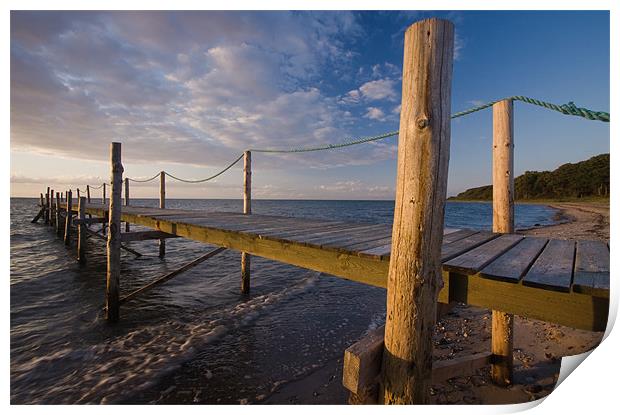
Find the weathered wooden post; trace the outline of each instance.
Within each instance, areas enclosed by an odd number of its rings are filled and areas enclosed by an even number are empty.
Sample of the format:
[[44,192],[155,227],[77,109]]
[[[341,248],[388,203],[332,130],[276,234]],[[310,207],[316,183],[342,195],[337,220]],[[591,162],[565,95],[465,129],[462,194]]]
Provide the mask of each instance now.
[[[106,185],[105,181],[102,185],[102,203],[105,207],[106,201]],[[106,226],[105,222],[103,223],[102,224],[102,235],[106,236]]]
[[43,193],[40,193],[40,205],[42,209],[45,209],[45,205]]
[[50,200],[49,204],[50,208],[50,224],[51,226],[55,226],[55,210],[54,195],[54,191],[52,188],[50,191]]
[[57,191],[56,196],[56,201],[55,216],[56,214],[55,221],[55,226],[57,235],[61,235],[61,230],[63,229],[61,221],[61,214],[60,201],[61,193]]
[[45,208],[44,218],[44,222],[45,224],[49,224],[50,220],[50,187],[47,187],[47,189],[45,197],[45,204],[44,208]]
[[[252,173],[251,168],[251,151],[244,151],[244,177],[243,214],[251,214],[251,177]],[[251,264],[251,258],[249,254],[245,252],[241,252],[241,292],[244,294],[248,294],[250,290],[250,282],[251,274],[250,270]]]
[[[161,209],[165,209],[165,200],[166,196],[165,181],[165,172],[161,170],[160,175],[160,201],[159,206]],[[165,239],[159,239],[159,258],[164,258],[165,254]]]
[[380,392],[379,400],[386,404],[423,404],[428,402],[432,368],[432,338],[436,314],[438,292],[442,285],[441,266],[441,253],[450,145],[451,84],[454,36],[454,28],[451,22],[434,18],[420,21],[409,27],[405,34],[401,113],[399,138],[395,208],[392,238],[392,247],[387,286],[387,308]]
[[[125,206],[129,206],[129,179],[125,177],[124,182],[124,196],[125,196],[124,200],[124,204]],[[125,222],[125,232],[130,232],[130,224],[129,222]]]
[[90,191],[90,186],[88,185],[86,186],[87,202],[89,203],[91,202]]
[[76,189],[78,204],[79,206],[79,200],[81,196],[80,195],[80,190],[81,189],[77,188]]
[[86,226],[84,222],[86,218],[85,210],[86,204],[86,197],[78,197],[78,218],[80,222],[78,226],[78,235],[77,254],[77,258],[80,263],[85,263],[86,257],[85,258],[86,236]]
[[64,241],[65,245],[70,245],[70,238],[72,222],[72,194],[71,190],[67,190],[66,211],[65,228],[64,237]]
[[[512,100],[504,100],[493,104],[493,232],[510,233],[514,232],[514,153],[513,104]],[[507,385],[512,383],[513,365],[513,332],[514,326],[513,315],[499,311],[492,310],[492,351],[496,360],[492,366],[492,377],[494,382],[501,385]]]
[[111,191],[109,207],[109,230],[107,242],[106,315],[107,320],[111,322],[117,322],[120,314],[119,293],[121,251],[121,193],[123,169],[121,158],[121,143],[113,142],[110,147],[111,175]]

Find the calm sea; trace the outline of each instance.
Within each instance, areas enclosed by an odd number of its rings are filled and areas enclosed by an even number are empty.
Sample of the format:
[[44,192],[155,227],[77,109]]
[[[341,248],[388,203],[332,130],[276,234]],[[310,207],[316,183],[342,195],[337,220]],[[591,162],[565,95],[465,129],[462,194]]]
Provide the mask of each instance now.
[[[382,323],[385,316],[385,290],[256,257],[252,259],[252,291],[248,297],[239,294],[240,253],[227,251],[123,306],[120,324],[108,325],[103,318],[105,275],[105,247],[103,241],[89,240],[88,263],[82,266],[75,262],[75,248],[67,249],[50,228],[29,222],[36,213],[36,199],[11,199],[11,322],[10,391],[12,403],[247,403],[267,401],[279,387],[301,378],[342,357],[343,350],[367,330]],[[393,215],[393,201],[287,201],[253,200],[253,213],[319,218],[370,223],[390,223]],[[211,247],[181,239],[169,239],[165,260],[157,258],[157,241],[134,242],[130,245],[144,255],[138,259],[123,253],[121,284],[122,295],[208,251]],[[461,203],[449,202],[446,213],[446,227],[490,229],[492,210],[489,203]],[[556,210],[540,205],[518,205],[516,209],[517,228],[524,228],[554,223]],[[223,211],[242,211],[241,200],[167,200],[167,207]],[[157,200],[132,200],[133,205],[156,206]]]

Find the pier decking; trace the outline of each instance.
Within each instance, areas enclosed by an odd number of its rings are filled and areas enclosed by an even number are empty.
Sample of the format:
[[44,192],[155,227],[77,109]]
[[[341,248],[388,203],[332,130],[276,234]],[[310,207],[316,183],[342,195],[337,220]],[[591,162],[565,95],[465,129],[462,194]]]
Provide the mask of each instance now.
[[[609,249],[607,244],[597,241],[567,241],[462,229],[445,231],[441,253],[445,285],[439,294],[439,302],[457,301],[588,330],[605,330],[609,300]],[[379,287],[386,287],[391,248],[392,226],[387,224],[359,224],[311,219],[225,212],[203,212],[195,210],[168,209],[122,206],[120,220],[164,232],[163,236],[176,236],[232,249]],[[101,218],[107,218],[109,205],[91,203],[85,205],[85,213]],[[128,242],[141,239],[140,232],[121,233],[121,241]],[[77,213],[79,207],[72,205],[72,210]],[[66,209],[66,204],[61,202],[61,208]]]

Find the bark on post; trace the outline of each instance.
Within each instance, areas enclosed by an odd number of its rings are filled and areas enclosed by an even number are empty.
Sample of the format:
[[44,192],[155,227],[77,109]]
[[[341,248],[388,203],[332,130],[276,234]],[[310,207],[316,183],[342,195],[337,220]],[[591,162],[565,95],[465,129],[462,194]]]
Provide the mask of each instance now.
[[88,184],[86,187],[87,198],[87,202],[90,203],[91,201],[90,191],[90,187]]
[[[244,177],[243,214],[251,214],[251,155],[251,151],[244,151]],[[250,270],[251,264],[251,256],[245,252],[241,252],[241,292],[244,294],[248,294],[250,290],[250,282],[251,274]]]
[[78,217],[81,221],[78,226],[78,237],[77,258],[80,263],[84,264],[86,261],[85,253],[86,241],[86,226],[83,221],[86,219],[85,209],[86,205],[86,197],[78,197]]
[[50,220],[50,187],[47,187],[47,189],[45,197],[45,204],[44,209],[45,207],[44,222],[45,224],[49,224]]
[[[514,232],[514,151],[513,104],[512,100],[504,100],[493,104],[493,232],[510,233]],[[513,332],[514,326],[513,315],[499,311],[492,310],[492,353],[496,355],[495,362],[492,366],[492,377],[494,382],[500,385],[507,385],[512,383],[513,365]]]
[[[124,204],[125,206],[129,206],[129,179],[125,177],[124,182]],[[130,224],[129,222],[125,222],[125,232],[130,232]]]
[[380,393],[379,400],[387,404],[423,404],[428,402],[432,368],[432,337],[436,314],[438,292],[442,285],[441,266],[441,246],[443,235],[444,215],[450,146],[450,108],[454,33],[452,22],[439,19],[427,19],[411,25],[405,33],[401,115],[400,122],[395,208],[392,238],[392,247],[387,286],[387,311]]
[[118,321],[120,313],[119,294],[121,252],[121,193],[123,169],[121,158],[121,143],[113,142],[110,147],[111,175],[111,190],[109,208],[109,229],[107,243],[107,267],[106,290],[106,317],[108,321],[113,322]]
[[57,191],[56,195],[55,222],[55,226],[57,235],[60,235],[63,228],[61,221],[61,216],[60,201],[61,193]]
[[[165,200],[166,196],[165,183],[165,172],[161,170],[160,175],[160,206],[158,206],[162,209],[165,209]],[[164,258],[165,254],[165,240],[160,238],[159,243],[159,258]]]
[[72,193],[70,189],[65,193],[67,194],[66,201],[66,215],[65,222],[64,241],[65,245],[70,245],[70,238],[72,222]]

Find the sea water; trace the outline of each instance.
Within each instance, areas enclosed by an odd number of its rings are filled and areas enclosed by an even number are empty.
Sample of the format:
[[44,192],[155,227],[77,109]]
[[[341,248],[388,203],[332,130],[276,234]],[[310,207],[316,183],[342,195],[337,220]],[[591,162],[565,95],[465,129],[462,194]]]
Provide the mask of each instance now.
[[[251,294],[247,296],[240,295],[240,253],[226,251],[128,303],[121,306],[121,322],[109,325],[103,317],[105,282],[105,242],[89,239],[87,263],[80,266],[75,259],[75,247],[67,248],[50,227],[29,223],[37,211],[37,199],[15,199],[11,200],[10,274],[10,356],[11,402],[15,404],[104,403],[252,403],[267,400],[287,383],[303,378],[342,357],[343,351],[366,331],[381,324],[385,317],[385,290],[257,257],[252,258]],[[253,200],[253,213],[371,223],[392,223],[394,201],[341,201]],[[207,252],[211,246],[179,238],[166,240],[166,259],[158,259],[157,241],[133,242],[130,246],[145,255],[139,258],[122,251],[121,295],[125,294]],[[445,226],[454,228],[491,229],[492,209],[490,203],[466,203],[448,202],[446,210]],[[525,228],[554,224],[557,211],[544,205],[516,205],[516,227]],[[200,209],[206,211],[242,211],[241,200],[172,200],[166,200],[168,208]],[[156,207],[158,200],[135,199],[131,205]]]

